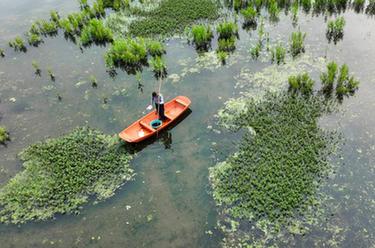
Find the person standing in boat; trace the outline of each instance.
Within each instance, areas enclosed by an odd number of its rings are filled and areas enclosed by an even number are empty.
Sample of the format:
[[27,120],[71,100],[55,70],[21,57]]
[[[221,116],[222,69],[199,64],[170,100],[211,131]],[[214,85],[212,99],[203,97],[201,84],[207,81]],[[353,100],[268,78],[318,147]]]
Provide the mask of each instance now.
[[155,105],[155,108],[157,112],[158,110],[159,119],[161,120],[165,120],[166,118],[164,114],[164,99],[162,95],[162,94],[154,92],[152,94],[152,104],[150,105]]

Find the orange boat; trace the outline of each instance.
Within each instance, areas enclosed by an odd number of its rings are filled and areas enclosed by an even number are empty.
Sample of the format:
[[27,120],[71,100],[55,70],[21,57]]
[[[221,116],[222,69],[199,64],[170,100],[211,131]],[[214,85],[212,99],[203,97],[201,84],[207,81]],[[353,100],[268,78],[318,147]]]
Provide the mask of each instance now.
[[130,143],[134,143],[142,141],[152,136],[157,132],[162,130],[165,128],[185,112],[189,107],[191,103],[190,99],[185,96],[178,96],[170,101],[164,104],[164,109],[165,109],[164,113],[167,119],[163,121],[161,126],[156,129],[152,127],[150,123],[158,118],[156,111],[152,111],[122,131],[119,135],[120,138]]

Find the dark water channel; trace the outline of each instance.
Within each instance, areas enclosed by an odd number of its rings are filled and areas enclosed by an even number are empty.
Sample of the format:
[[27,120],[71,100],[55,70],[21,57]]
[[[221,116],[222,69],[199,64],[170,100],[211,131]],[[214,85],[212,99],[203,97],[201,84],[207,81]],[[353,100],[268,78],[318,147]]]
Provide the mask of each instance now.
[[[255,62],[251,60],[248,51],[255,33],[249,34],[241,30],[237,50],[224,67],[215,62],[215,54],[197,62],[196,51],[183,40],[172,40],[167,43],[167,61],[169,78],[163,82],[162,91],[165,98],[170,99],[177,95],[186,95],[192,100],[191,113],[179,124],[142,148],[132,163],[137,175],[134,181],[127,184],[110,199],[102,203],[84,205],[79,216],[56,216],[55,220],[17,226],[0,224],[0,247],[218,247],[221,236],[214,228],[216,224],[216,207],[209,194],[208,168],[214,165],[218,157],[222,159],[236,148],[231,144],[236,138],[216,129],[214,116],[227,99],[237,95],[235,78],[244,68],[254,72],[270,66],[269,62]],[[142,73],[143,93],[138,89],[135,77],[121,72],[112,80],[106,72],[103,57],[106,47],[92,47],[81,52],[79,48],[59,35],[55,38],[49,38],[38,48],[30,48],[27,53],[16,53],[9,48],[5,49],[6,57],[0,60],[0,125],[8,128],[12,141],[5,147],[0,147],[0,184],[4,184],[22,168],[16,154],[29,145],[47,137],[55,137],[66,132],[79,125],[88,125],[111,134],[117,133],[144,113],[151,93],[158,86],[151,71],[147,69]],[[325,35],[326,24],[323,17],[299,16],[300,29],[307,32],[306,49],[311,56],[324,57],[348,64],[350,69],[361,81],[360,88],[355,97],[345,100],[340,109],[344,111],[326,118],[321,123],[330,127],[338,128],[345,137],[343,152],[337,160],[341,161],[336,177],[330,180],[327,187],[328,192],[337,186],[343,188],[340,194],[332,193],[338,207],[332,221],[344,229],[337,232],[344,238],[338,245],[342,247],[370,247],[374,245],[375,207],[375,117],[373,113],[375,105],[375,20],[350,11],[344,14],[347,23],[343,40],[336,45],[328,44]],[[63,14],[78,8],[75,1],[25,0],[2,0],[0,4],[0,47],[7,47],[7,40],[26,31],[30,22],[38,17],[48,17],[50,9],[58,9]],[[273,25],[266,24],[266,29],[274,40],[286,41],[293,28],[290,17],[281,17],[280,23]],[[41,77],[36,76],[31,65],[32,60],[37,60],[43,72]],[[319,243],[300,241],[294,245],[308,247],[319,247]],[[88,78],[93,75],[98,79],[98,88],[92,88]],[[47,68],[51,68],[57,78],[53,83],[47,75]],[[322,234],[316,240],[333,238]]]

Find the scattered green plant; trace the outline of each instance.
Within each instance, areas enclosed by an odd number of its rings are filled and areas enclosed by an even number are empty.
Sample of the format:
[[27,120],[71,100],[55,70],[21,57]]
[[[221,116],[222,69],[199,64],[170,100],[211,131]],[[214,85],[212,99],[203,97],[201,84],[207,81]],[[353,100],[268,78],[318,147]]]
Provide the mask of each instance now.
[[59,23],[60,17],[60,16],[56,10],[51,10],[50,13],[50,20],[56,23],[57,24]]
[[89,22],[82,30],[80,38],[81,42],[84,46],[90,45],[92,43],[100,44],[104,44],[107,42],[112,42],[113,38],[113,36],[112,31],[108,28],[104,26],[102,21],[98,19],[93,19],[89,21]]
[[47,71],[49,76],[52,81],[56,81],[54,80],[56,79],[54,74],[51,68],[48,68]]
[[278,19],[278,18],[280,11],[278,4],[276,0],[270,0],[268,4],[268,11],[271,21],[277,21]]
[[151,57],[149,64],[150,64],[152,68],[156,78],[161,78],[165,77],[167,73],[167,69],[166,64],[162,57],[160,56],[154,56],[156,57]]
[[352,3],[352,5],[355,11],[358,13],[362,12],[364,10],[365,0],[354,0]]
[[4,49],[0,48],[0,57],[5,57],[5,53]]
[[35,72],[35,74],[40,76],[41,74],[41,70],[37,61],[36,60],[32,60],[32,67],[34,68]]
[[235,50],[236,43],[236,39],[233,35],[232,37],[224,39],[219,39],[218,42],[218,51],[220,51],[231,52]]
[[5,144],[5,142],[10,140],[9,134],[6,129],[5,127],[0,126],[0,142],[1,144]]
[[327,64],[327,72],[325,72],[321,73],[320,77],[323,88],[323,92],[327,93],[325,94],[329,94],[331,93],[333,89],[338,67],[336,63],[333,61]]
[[128,39],[122,39],[114,40],[113,44],[110,48],[105,55],[105,60],[107,67],[111,68],[116,67],[122,67],[130,69],[130,71],[134,71],[131,69],[139,69],[143,65],[147,63],[147,48],[144,40],[140,38],[136,39],[126,38]]
[[192,28],[193,41],[195,45],[197,50],[203,50],[207,51],[211,44],[211,41],[213,37],[213,34],[209,26],[203,25],[194,25]]
[[328,21],[327,25],[327,29],[326,36],[329,41],[333,40],[335,44],[340,40],[343,38],[345,22],[345,20],[343,17],[339,17],[334,20],[332,20]]
[[289,91],[290,91],[296,94],[296,93],[300,93],[303,95],[310,95],[313,93],[314,81],[310,78],[309,74],[305,72],[294,76],[295,75],[293,75],[288,78],[289,87]]
[[368,4],[365,11],[366,14],[371,16],[375,15],[375,0],[369,0]]
[[228,56],[228,53],[225,51],[218,51],[216,52],[218,60],[221,61],[222,64],[225,64],[226,60]]
[[305,52],[304,42],[306,35],[306,33],[302,33],[301,31],[297,31],[292,33],[289,41],[290,43],[290,51],[293,57],[295,57],[299,55],[300,54]]
[[15,51],[19,51],[26,52],[27,50],[26,46],[25,45],[24,40],[19,36],[18,36],[13,40],[9,41],[9,46],[13,48]]
[[217,27],[217,31],[219,35],[219,39],[230,39],[230,38],[238,35],[238,28],[236,23],[232,22],[221,22]]
[[278,44],[272,49],[271,54],[272,58],[272,62],[276,62],[278,64],[285,63],[286,49],[280,44]]
[[27,35],[27,37],[29,45],[31,45],[37,47],[43,42],[43,40],[39,34],[29,32]]
[[103,200],[112,196],[117,188],[133,178],[134,173],[128,164],[131,158],[130,154],[118,146],[118,137],[106,135],[98,131],[85,127],[75,129],[70,133],[58,138],[50,139],[30,146],[20,153],[20,157],[24,164],[24,170],[19,173],[0,189],[0,221],[4,223],[22,223],[32,220],[44,220],[52,217],[57,213],[62,214],[78,212],[79,207],[88,201],[90,196],[94,195],[99,200]]
[[98,86],[96,77],[93,75],[90,76],[90,81],[93,88],[97,88],[97,86]]
[[241,13],[244,18],[244,22],[245,26],[252,26],[257,24],[256,17],[257,19],[258,12],[252,6],[248,6],[246,9],[242,9],[241,12]]
[[340,71],[337,80],[336,90],[336,94],[340,100],[344,95],[346,95],[350,94],[354,94],[357,89],[358,89],[359,83],[354,77],[349,75],[349,70],[348,65],[344,64],[340,67]]
[[157,56],[161,56],[166,53],[165,47],[164,47],[163,43],[157,40],[148,40],[146,43],[148,53],[152,56],[154,57]]
[[262,51],[262,46],[261,42],[257,42],[250,50],[250,54],[253,59],[258,59],[258,58],[260,55],[261,49]]

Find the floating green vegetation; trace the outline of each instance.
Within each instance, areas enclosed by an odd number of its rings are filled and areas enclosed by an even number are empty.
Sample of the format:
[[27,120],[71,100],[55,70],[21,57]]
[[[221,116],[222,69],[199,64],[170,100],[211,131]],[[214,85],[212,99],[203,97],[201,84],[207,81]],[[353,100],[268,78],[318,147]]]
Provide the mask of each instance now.
[[[329,155],[334,152],[335,142],[333,133],[323,131],[318,124],[318,120],[322,115],[331,111],[331,106],[328,101],[318,95],[312,94],[308,97],[298,94],[291,94],[287,92],[279,93],[266,93],[263,98],[250,98],[245,102],[244,111],[232,120],[237,129],[250,130],[244,134],[238,151],[223,162],[209,169],[209,176],[213,191],[213,197],[222,210],[224,218],[221,222],[231,235],[249,234],[248,230],[260,230],[252,232],[252,238],[247,235],[248,245],[258,238],[267,240],[267,246],[277,245],[276,237],[282,233],[299,233],[301,228],[294,228],[295,223],[306,223],[305,214],[316,211],[319,200],[318,190],[320,185],[320,181],[326,177],[330,171],[330,165],[327,160]],[[228,247],[239,247],[237,243],[228,245]],[[231,242],[239,241],[234,238]]]
[[134,71],[138,70],[147,63],[147,49],[146,44],[144,40],[140,38],[136,39],[126,38],[128,39],[121,39],[115,40],[110,48],[105,55],[105,60],[107,67],[112,68],[117,67],[121,67],[127,70]]
[[19,36],[18,36],[13,40],[9,41],[9,46],[13,48],[15,51],[19,51],[26,52],[27,50],[26,46],[25,45],[24,40]]
[[333,39],[334,44],[335,44],[340,40],[343,38],[344,32],[345,20],[343,17],[339,17],[334,20],[332,20],[328,21],[327,26],[326,36],[329,42],[331,42]]
[[276,62],[278,64],[285,63],[286,49],[280,44],[279,44],[275,46],[271,51],[272,62]]
[[50,139],[30,146],[19,154],[24,163],[24,170],[19,173],[0,189],[0,221],[4,223],[22,223],[32,220],[44,220],[52,217],[58,213],[63,214],[77,212],[79,207],[88,201],[90,195],[95,195],[98,200],[102,200],[111,197],[116,189],[133,178],[134,174],[129,165],[131,156],[117,145],[118,138],[102,134],[101,132],[86,127],[75,129],[70,133],[58,138]]
[[293,57],[295,57],[299,55],[300,54],[305,52],[304,42],[306,35],[307,34],[300,31],[297,31],[292,33],[289,41],[290,43],[290,51]]
[[[359,85],[359,81],[354,78],[354,76],[350,76],[348,66],[345,64],[342,65],[339,70],[339,75],[337,75],[338,70],[338,66],[335,62],[331,62],[327,64],[327,72],[323,72],[320,76],[321,82],[323,87],[322,89],[323,93],[327,96],[331,96],[331,94],[334,88],[335,87],[336,91],[336,95],[338,99],[342,100],[343,96],[353,95],[357,90]],[[334,84],[336,79],[336,87]]]
[[147,37],[145,36],[166,35],[171,35],[183,32],[186,27],[198,20],[202,20],[206,19],[213,20],[218,18],[218,4],[211,0],[181,0],[177,1],[173,0],[163,0],[157,8],[150,11],[140,10],[138,11],[137,15],[144,18],[132,22],[129,28],[129,32],[133,35]]
[[147,49],[149,54],[154,57],[157,56],[161,56],[166,53],[166,52],[165,48],[162,42],[155,40],[148,40],[146,43]]
[[9,134],[6,129],[5,127],[0,126],[0,142],[1,144],[5,144],[5,142],[10,140]]
[[193,41],[195,45],[197,50],[209,51],[208,50],[211,45],[211,41],[213,37],[213,34],[210,27],[205,25],[195,25],[192,27],[192,31]]
[[164,78],[167,74],[167,68],[166,64],[164,60],[161,56],[155,56],[150,59],[149,64],[150,64],[152,68],[156,78]]
[[300,93],[303,95],[309,96],[310,95],[313,93],[314,84],[315,82],[310,78],[309,74],[305,72],[297,75],[293,75],[288,78],[289,87],[289,91],[290,91],[295,94]]
[[113,38],[113,36],[112,31],[108,28],[104,26],[102,21],[98,19],[91,19],[89,22],[82,30],[80,38],[82,44],[85,46],[89,45],[93,43],[98,44],[104,44],[108,42],[112,42]]
[[32,60],[32,67],[34,68],[35,72],[36,75],[40,76],[41,74],[41,70],[37,61],[36,60]]

